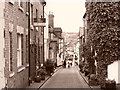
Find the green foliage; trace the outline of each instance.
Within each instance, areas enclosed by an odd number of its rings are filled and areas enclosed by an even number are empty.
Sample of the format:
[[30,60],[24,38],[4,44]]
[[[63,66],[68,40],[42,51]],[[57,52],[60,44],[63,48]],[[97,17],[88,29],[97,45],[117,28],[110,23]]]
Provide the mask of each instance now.
[[[106,76],[107,68],[106,69],[107,65],[108,65],[119,59],[118,50],[119,46],[118,45],[119,40],[118,33],[120,30],[118,26],[119,16],[118,6],[119,6],[118,2],[86,2],[86,14],[88,18],[88,22],[87,20],[88,26],[88,42],[87,46],[88,48],[84,50],[87,53],[89,53],[89,47],[92,46],[96,52],[97,54],[98,55],[94,58],[90,60],[92,60],[96,59],[97,63],[97,71],[98,79],[101,85],[104,86]],[[87,57],[89,57],[89,55],[93,56],[92,54],[88,54]]]
[[118,60],[118,38],[117,34],[119,30],[118,27],[118,22],[119,18],[118,13],[118,2],[94,2],[90,3],[90,2],[88,3],[87,1],[86,5],[86,9],[88,17],[89,31],[88,38],[91,45],[93,45],[93,46],[97,52],[98,56],[99,58],[100,56],[99,60],[101,60],[107,64],[109,64],[113,62],[114,61]]
[[37,76],[40,76],[44,75],[45,77],[46,73],[45,67],[41,67],[37,72]]
[[51,59],[47,59],[47,62],[46,60],[45,65],[47,73],[49,73],[49,74],[54,72],[55,62],[52,60]]

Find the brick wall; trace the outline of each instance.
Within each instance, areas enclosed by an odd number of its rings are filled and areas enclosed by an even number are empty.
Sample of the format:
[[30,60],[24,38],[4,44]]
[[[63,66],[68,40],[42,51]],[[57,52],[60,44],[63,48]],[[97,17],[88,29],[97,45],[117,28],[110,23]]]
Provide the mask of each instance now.
[[[43,36],[41,27],[35,27],[33,28],[35,29],[31,30],[31,38],[32,44],[35,44],[36,46],[36,52],[34,56],[35,56],[35,59],[33,60],[37,60],[35,61],[40,63],[38,64],[43,64]],[[41,4],[37,2],[34,2],[32,3],[33,7],[33,18],[36,18],[36,14],[37,16],[37,18],[41,18],[41,17],[43,14],[43,8]],[[37,9],[37,13],[36,12]]]
[[4,88],[5,87],[5,83],[4,70],[5,65],[4,52],[4,12],[5,4],[1,2],[0,3],[0,25],[1,23],[0,28],[0,89]]
[[[26,2],[22,2],[22,8],[19,8],[19,6],[18,2],[14,2],[14,4],[12,4],[8,2],[6,2],[5,5],[4,13],[5,25],[4,29],[5,31],[5,76],[7,79],[7,87],[12,88],[19,88],[26,87],[28,84],[28,62],[27,58],[28,56],[27,47],[29,47],[25,45],[27,44],[26,38],[28,27],[28,17],[27,10],[28,12],[26,5],[27,7]],[[23,28],[23,59],[23,65],[21,67],[17,67],[17,29],[20,29]],[[36,47],[41,47],[43,43],[42,44],[43,40],[42,37],[43,37],[41,33],[41,28],[38,28],[37,32],[35,28],[34,27],[32,31],[31,29],[31,40],[33,43],[34,41],[36,45],[39,45]],[[33,5],[33,18],[36,18],[36,8],[38,11],[38,18],[40,18],[42,14],[42,4],[41,6],[39,2],[35,2],[31,4]],[[9,69],[9,62],[10,54],[9,56],[10,42],[10,37],[9,33],[11,29],[12,35],[12,65],[13,69],[11,72]],[[39,56],[37,52],[35,55],[36,59],[41,61],[42,64],[41,58],[42,60],[41,55],[44,52],[41,52]],[[41,51],[41,48],[37,48],[37,51]],[[19,27],[19,28],[16,27],[20,26]],[[32,60],[34,60],[33,58]],[[36,67],[35,65],[34,67]],[[38,40],[40,41],[37,41]]]
[[[28,25],[27,20],[28,22],[28,16],[26,14],[26,3],[23,3],[23,8],[24,12],[19,9],[18,2],[13,3],[15,4],[11,4],[8,2],[6,3],[5,4],[4,16],[5,20],[5,76],[7,79],[7,85],[9,88],[13,87],[11,88],[25,87],[28,83],[28,69],[26,67],[27,63],[26,62],[26,31],[28,26],[26,25]],[[23,37],[24,42],[23,45],[23,66],[21,67],[17,67],[17,26],[19,26],[25,29],[22,31],[24,32]],[[12,36],[12,64],[13,70],[11,71],[9,71],[9,56],[10,58],[9,54],[10,44],[9,39],[10,41],[9,34],[10,26],[9,24],[13,25]],[[18,69],[25,67],[23,70],[18,73]]]

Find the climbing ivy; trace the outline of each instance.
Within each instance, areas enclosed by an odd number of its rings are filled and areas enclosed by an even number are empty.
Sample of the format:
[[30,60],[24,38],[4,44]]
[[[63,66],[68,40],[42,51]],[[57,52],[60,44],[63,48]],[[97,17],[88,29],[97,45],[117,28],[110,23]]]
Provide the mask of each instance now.
[[98,75],[101,80],[103,80],[102,77],[105,76],[106,72],[105,72],[103,67],[105,67],[110,64],[117,60],[118,60],[118,43],[119,39],[117,33],[118,35],[119,30],[118,26],[119,16],[118,6],[118,2],[86,2],[86,13],[88,18],[88,22],[87,22],[89,26],[88,30],[88,45],[91,45],[97,53],[97,59],[96,59],[98,63]]
[[89,30],[88,38],[90,41],[91,45],[93,45],[93,46],[97,52],[98,56],[102,57],[101,60],[102,60],[107,64],[109,64],[113,62],[114,61],[118,60],[118,38],[117,34],[119,30],[118,27],[118,22],[119,18],[118,13],[118,3],[116,2],[95,2],[89,3],[91,2],[87,3],[86,4],[86,12],[88,16]]

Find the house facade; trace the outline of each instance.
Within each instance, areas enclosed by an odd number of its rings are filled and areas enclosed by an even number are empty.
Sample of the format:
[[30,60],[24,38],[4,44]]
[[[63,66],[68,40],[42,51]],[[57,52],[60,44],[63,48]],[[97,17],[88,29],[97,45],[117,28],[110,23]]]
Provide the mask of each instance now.
[[0,15],[0,24],[1,22],[0,29],[0,42],[1,40],[0,48],[0,52],[1,50],[0,55],[0,81],[1,85],[0,83],[0,89],[4,88],[5,86],[6,80],[5,75],[4,71],[5,72],[4,70],[5,66],[5,56],[4,52],[5,44],[4,31],[5,23],[4,14],[5,4],[4,3],[0,3],[1,8],[0,9],[1,14]]
[[[39,68],[40,64],[42,64],[43,63],[42,58],[42,52],[41,48],[43,44],[41,38],[43,37],[42,34],[41,27],[38,27],[34,26],[35,18],[41,18],[41,15],[43,15],[43,8],[41,2],[30,2],[30,13],[28,11],[28,2],[22,2],[21,0],[17,2],[15,2],[12,0],[8,1],[10,2],[0,2],[0,6],[1,8],[0,10],[1,14],[0,18],[1,26],[0,25],[1,31],[0,37],[1,41],[1,46],[0,48],[1,52],[0,56],[1,64],[0,62],[1,68],[1,76],[0,81],[2,81],[0,87],[1,88],[7,87],[8,88],[19,88],[28,86],[29,82],[29,80],[34,81],[34,76],[35,78],[37,68]],[[28,19],[29,13],[30,15],[30,25],[31,23],[30,30],[30,53],[31,55],[30,57],[31,67],[29,72],[28,48]],[[31,72],[30,74],[30,78],[28,73]]]
[[63,48],[64,50],[63,44],[62,31],[63,30],[59,27],[55,27],[54,30],[54,34],[55,34],[54,38],[57,38],[57,41],[56,48],[57,46],[56,50],[57,56],[56,61],[57,59],[56,64],[58,66],[62,65],[62,62],[64,58],[64,53]]
[[49,31],[49,59],[53,60],[56,64],[57,66],[62,64],[60,64],[62,61],[61,57],[62,59],[63,57],[62,58],[60,54],[62,54],[63,45],[62,47],[61,45],[63,44],[62,41],[63,43],[62,38],[63,40],[62,35],[62,29],[59,27],[54,27],[54,16],[51,12],[49,15],[49,21],[48,25]]
[[5,82],[6,87],[11,88],[24,87],[28,85],[28,63],[27,56],[28,56],[26,52],[27,52],[27,42],[26,44],[27,39],[26,38],[28,34],[27,35],[28,29],[28,15],[27,6],[25,2],[4,2],[5,7],[4,12],[5,27],[4,28],[4,34],[5,52],[4,58],[5,56],[5,69],[4,67],[5,72],[6,84]]

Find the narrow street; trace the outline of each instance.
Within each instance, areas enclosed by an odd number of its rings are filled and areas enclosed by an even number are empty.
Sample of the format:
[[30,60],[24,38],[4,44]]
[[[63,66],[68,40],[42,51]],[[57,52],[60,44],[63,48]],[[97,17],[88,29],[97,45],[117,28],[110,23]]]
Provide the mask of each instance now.
[[[108,88],[116,90],[120,90],[120,52],[119,54],[120,48],[120,0],[68,0],[8,0],[1,0],[0,5],[0,42],[1,40],[0,49],[0,90],[18,89],[19,87],[20,90],[24,88],[29,90],[30,89],[47,89],[51,88],[56,89],[66,89],[71,88],[80,89],[96,90],[94,89],[103,90],[103,89],[108,90]],[[63,65],[71,68],[65,68],[59,67]]]
[[41,88],[90,88],[87,84],[82,77],[83,76],[80,76],[79,72],[76,67],[73,67],[69,68],[63,68],[59,70],[45,83]]

